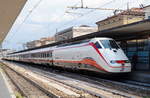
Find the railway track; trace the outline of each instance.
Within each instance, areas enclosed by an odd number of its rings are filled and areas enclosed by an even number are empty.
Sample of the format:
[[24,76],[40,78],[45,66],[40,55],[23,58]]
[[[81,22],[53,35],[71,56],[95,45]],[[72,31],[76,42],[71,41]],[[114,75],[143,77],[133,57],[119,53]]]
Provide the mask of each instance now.
[[27,78],[11,68],[7,66],[3,66],[3,70],[4,70],[6,74],[12,82],[17,88],[22,95],[23,97],[30,98],[47,98],[51,97],[55,98],[59,98],[59,96],[53,94],[48,91],[39,85],[34,82],[28,78]]
[[[68,86],[61,83],[56,83],[57,81],[51,79],[51,80],[33,73],[22,68],[20,67],[19,69],[17,66],[13,66],[9,64],[5,64],[5,68],[3,68],[8,76],[13,82],[17,88],[18,88],[22,95],[28,98],[50,98],[48,97],[53,98],[86,98],[84,97],[89,98],[99,98],[97,97],[92,95],[87,93],[87,92],[77,90],[73,88]],[[22,82],[23,81],[27,82],[25,81],[26,80],[28,81],[36,87],[40,88],[40,91],[41,89],[43,93],[47,95],[48,96],[41,95],[39,91],[33,90],[31,89],[32,87],[32,85]],[[19,81],[17,80],[16,79],[14,74],[19,74],[20,77],[18,77],[19,79]],[[26,79],[24,81],[24,79],[22,80],[19,78],[23,78],[22,77]],[[24,75],[27,75],[28,77],[27,79]],[[33,82],[34,80],[40,82]],[[44,89],[43,86],[40,85],[44,85],[45,87]],[[55,89],[53,88],[57,88],[57,90]],[[22,84],[19,83],[21,82]],[[32,88],[34,89],[34,87]],[[12,74],[9,74],[10,73]]]
[[97,77],[93,77],[82,74],[79,75],[83,78],[78,78],[79,74],[76,74],[72,73],[71,75],[67,72],[62,74],[61,75],[65,74],[64,75],[69,77],[78,79],[80,80],[87,81],[94,84],[101,85],[108,88],[113,89],[124,92],[126,93],[135,95],[143,97],[148,96],[150,96],[150,84],[144,83],[139,82],[131,80],[119,79],[118,77],[118,80],[114,79],[101,78]]
[[[55,72],[58,74],[62,74],[61,75],[73,78],[84,81],[87,81],[93,84],[101,85],[102,86],[107,88],[111,88],[112,92],[117,94],[116,92],[120,91],[131,94],[143,97],[148,96],[150,96],[150,84],[143,83],[135,81],[130,80],[126,80],[120,79],[122,80],[118,79],[119,80],[114,79],[116,80],[112,79],[113,80],[109,79],[101,78],[97,77],[93,77],[81,74],[72,73],[68,72],[65,72],[59,73],[59,71]],[[114,90],[112,89],[117,89],[115,90]],[[120,92],[119,92],[119,93],[123,94]],[[118,90],[119,91],[115,91],[117,90]],[[80,76],[82,77],[79,77]]]
[[[118,84],[113,84],[113,88],[111,84],[113,83],[111,82],[112,83],[108,83],[108,81],[104,81],[104,79],[102,83],[102,79],[100,82],[100,79],[94,80],[96,79],[92,79],[86,76],[86,77],[82,75],[81,74],[79,78],[79,75],[68,73],[54,73],[42,70],[37,68],[29,67],[22,65],[20,66],[23,67],[28,70],[32,70],[32,72],[33,72],[40,75],[41,76],[43,76],[52,80],[63,85],[64,85],[74,88],[78,90],[81,90],[93,96],[100,97],[110,97],[110,96],[115,98],[119,97],[118,98],[122,97],[129,98],[134,97],[132,98],[138,97],[140,97],[135,95],[138,95],[133,93],[127,94],[130,92],[123,92],[119,89],[114,88],[114,86],[121,86]],[[57,75],[60,74],[62,75]],[[128,90],[127,88],[126,91]],[[141,94],[140,96],[142,96]]]
[[127,84],[131,84],[141,86],[146,88],[150,88],[150,84],[148,83],[144,83],[136,81],[130,80],[122,80],[120,81]]
[[[66,77],[66,76],[71,78],[79,80],[89,82],[87,83],[91,83],[86,85],[95,84],[95,86],[93,87],[100,89],[102,89],[109,92],[113,93],[117,95],[122,95],[120,96],[128,97],[130,98],[132,95],[139,96],[141,97],[150,96],[150,88],[146,86],[147,84],[144,85],[143,83],[140,85],[133,84],[133,80],[132,83],[131,85],[131,83],[127,83],[124,81],[125,82],[121,81],[122,82],[111,80],[103,79],[95,77],[91,77],[84,75],[79,75],[81,76],[71,73],[61,73],[61,75]],[[51,76],[49,72],[43,72],[45,76],[47,73],[47,77],[51,78],[49,77]]]
[[[150,84],[144,83],[139,82],[135,81],[122,78],[120,80],[118,77],[118,80],[114,79],[109,79],[97,77],[89,76],[87,74],[85,75],[86,74],[67,72],[65,71],[61,72],[58,70],[57,70],[53,72],[59,74],[60,74],[64,76],[66,76],[72,78],[79,79],[77,80],[87,81],[93,84],[97,84],[108,88],[115,89],[119,91],[125,92],[131,94],[143,97],[148,96],[150,96]],[[48,67],[46,67],[42,68],[42,69],[46,71],[46,73],[49,72],[47,68]],[[55,70],[53,68],[52,70],[49,71],[51,71]],[[115,92],[117,91],[113,90],[115,94]],[[37,68],[39,69],[39,67]],[[41,66],[40,68],[41,70]],[[35,66],[34,67],[35,69]],[[82,77],[79,77],[80,76]]]

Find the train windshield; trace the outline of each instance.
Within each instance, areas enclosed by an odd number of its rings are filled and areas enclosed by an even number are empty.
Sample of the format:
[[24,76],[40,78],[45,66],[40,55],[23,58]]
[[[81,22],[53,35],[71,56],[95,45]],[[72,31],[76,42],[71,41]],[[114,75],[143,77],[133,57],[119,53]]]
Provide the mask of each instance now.
[[119,47],[114,40],[100,40],[100,41],[104,47],[104,48],[108,48],[112,49],[113,48],[118,49]]

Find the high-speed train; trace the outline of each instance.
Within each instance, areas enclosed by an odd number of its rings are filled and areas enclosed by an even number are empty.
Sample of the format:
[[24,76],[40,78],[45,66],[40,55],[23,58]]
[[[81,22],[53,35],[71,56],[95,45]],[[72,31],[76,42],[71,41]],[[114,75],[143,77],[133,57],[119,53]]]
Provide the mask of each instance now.
[[131,64],[129,60],[123,51],[113,39],[109,38],[93,38],[91,39],[78,42],[67,43],[55,46],[37,49],[30,50],[13,53],[7,55],[4,59],[18,61],[35,63],[36,64],[43,64],[47,64],[50,66],[58,66],[66,68],[77,69],[81,69],[99,72],[108,73],[126,73],[131,71]]

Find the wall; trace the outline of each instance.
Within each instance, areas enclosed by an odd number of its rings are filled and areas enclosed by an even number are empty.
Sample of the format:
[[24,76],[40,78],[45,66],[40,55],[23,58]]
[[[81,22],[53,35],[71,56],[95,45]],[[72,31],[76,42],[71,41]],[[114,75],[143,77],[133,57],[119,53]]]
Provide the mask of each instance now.
[[116,15],[118,16],[114,16],[105,20],[101,21],[97,23],[98,27],[98,31],[100,31],[108,29],[119,26],[123,25],[128,24],[139,21],[144,20],[144,16],[140,16],[128,15]]
[[60,41],[69,39],[80,36],[95,32],[97,31],[97,27],[72,27],[72,29],[68,29],[67,31],[67,29],[63,31],[58,33],[55,35],[55,39],[57,42]]
[[123,19],[124,17],[123,21],[124,23],[122,24],[128,24],[136,22],[143,20],[144,20],[144,16],[138,16],[128,15],[124,15]]
[[150,6],[145,8],[144,9],[145,15],[145,19],[150,19]]
[[122,25],[123,25],[123,17],[121,14],[120,16],[116,16],[112,18],[102,21],[98,23],[97,22],[98,27],[98,31],[100,31],[111,28],[116,27]]
[[97,31],[97,27],[74,27],[73,30],[73,38],[76,37],[88,34],[92,33]]
[[72,28],[71,30],[61,34],[56,34],[55,37],[55,41],[58,41],[56,42],[60,41],[70,39],[73,37],[73,33]]

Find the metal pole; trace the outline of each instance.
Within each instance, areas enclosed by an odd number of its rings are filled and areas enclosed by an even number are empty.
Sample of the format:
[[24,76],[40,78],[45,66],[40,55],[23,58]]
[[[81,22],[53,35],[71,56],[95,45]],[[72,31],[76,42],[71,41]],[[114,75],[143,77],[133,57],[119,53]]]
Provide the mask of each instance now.
[[81,8],[83,8],[84,7],[83,2],[83,0],[81,0]]
[[3,55],[2,44],[1,42],[0,44],[0,56],[2,59]]
[[129,10],[130,9],[129,4],[129,2],[127,2],[127,10]]

